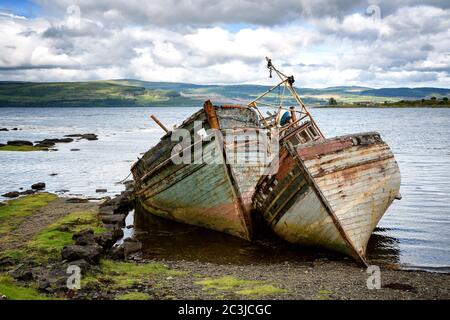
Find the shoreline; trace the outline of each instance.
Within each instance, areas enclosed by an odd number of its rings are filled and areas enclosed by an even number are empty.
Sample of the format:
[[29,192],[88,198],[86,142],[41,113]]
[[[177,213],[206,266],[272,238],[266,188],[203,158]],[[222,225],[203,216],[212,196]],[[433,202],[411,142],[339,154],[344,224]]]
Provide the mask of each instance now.
[[[200,299],[446,299],[450,298],[450,273],[399,270],[394,266],[381,266],[381,290],[368,290],[367,285],[368,274],[366,270],[349,259],[340,259],[319,255],[311,261],[288,261],[272,263],[263,262],[246,264],[234,263],[218,263],[162,258],[156,254],[146,258],[137,250],[123,258],[116,259],[106,250],[96,262],[80,262],[85,270],[81,280],[81,290],[70,290],[66,288],[67,276],[65,270],[70,262],[61,259],[61,249],[79,241],[79,234],[83,235],[84,228],[94,228],[93,234],[101,235],[110,230],[105,223],[101,223],[115,199],[92,202],[71,200],[47,193],[39,193],[8,201],[6,205],[0,206],[0,295],[5,295],[7,299],[26,299],[25,291],[34,299]],[[8,216],[8,207],[15,205],[16,211],[21,211],[27,202],[26,214]],[[34,200],[32,208],[29,202],[34,196]],[[120,216],[115,214],[109,218]]]

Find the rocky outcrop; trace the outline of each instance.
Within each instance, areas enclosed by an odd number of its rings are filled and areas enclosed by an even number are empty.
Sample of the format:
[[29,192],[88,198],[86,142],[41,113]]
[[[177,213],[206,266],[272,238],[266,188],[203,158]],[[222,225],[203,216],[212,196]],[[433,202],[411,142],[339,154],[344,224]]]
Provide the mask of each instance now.
[[12,140],[7,142],[7,145],[12,146],[33,146],[33,143],[31,141],[21,140]]
[[34,190],[41,190],[45,189],[46,185],[46,184],[42,182],[39,182],[34,184],[30,187]]
[[13,191],[9,192],[1,195],[4,197],[9,198],[15,198],[19,196],[21,194],[17,191]]
[[98,136],[96,134],[90,133],[86,133],[88,134],[73,134],[65,135],[65,137],[75,137],[80,139],[78,140],[84,139],[89,141],[98,140]]
[[78,260],[82,259],[86,261],[91,264],[96,264],[99,262],[102,251],[102,247],[95,243],[96,244],[80,245],[69,245],[64,247],[61,253],[63,259],[69,261],[69,262]]

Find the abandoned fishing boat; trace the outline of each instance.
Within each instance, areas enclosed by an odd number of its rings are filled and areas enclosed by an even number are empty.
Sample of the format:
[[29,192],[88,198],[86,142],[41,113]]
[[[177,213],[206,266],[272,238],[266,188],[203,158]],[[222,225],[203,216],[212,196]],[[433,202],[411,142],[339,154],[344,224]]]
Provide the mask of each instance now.
[[[258,183],[253,198],[253,206],[262,215],[269,226],[282,238],[290,242],[298,244],[323,247],[340,252],[353,257],[357,260],[367,264],[366,249],[368,241],[375,227],[394,199],[399,198],[400,178],[399,168],[392,152],[389,147],[381,138],[379,133],[365,133],[325,139],[301,100],[290,87],[301,109],[298,115],[291,110],[284,113],[283,118],[289,119],[288,124],[281,128],[280,137],[280,150],[277,174],[263,176]],[[286,76],[273,67],[269,59],[269,69],[275,72],[289,86]]]
[[[150,214],[180,222],[227,233],[248,240],[252,238],[252,226],[250,214],[252,196],[257,182],[266,169],[265,162],[270,165],[271,159],[249,159],[249,150],[261,150],[265,147],[264,139],[259,138],[260,119],[255,111],[244,106],[231,105],[215,106],[208,100],[201,109],[183,122],[178,128],[170,131],[153,116],[152,117],[166,132],[158,144],[145,153],[131,168],[135,182],[136,198],[141,207]],[[262,142],[264,146],[258,146]]]

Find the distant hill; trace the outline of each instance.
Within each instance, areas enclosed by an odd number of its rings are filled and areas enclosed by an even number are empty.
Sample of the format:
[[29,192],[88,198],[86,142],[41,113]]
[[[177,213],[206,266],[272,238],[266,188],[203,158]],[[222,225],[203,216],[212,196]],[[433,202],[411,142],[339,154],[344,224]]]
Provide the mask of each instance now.
[[[153,106],[200,106],[204,100],[211,99],[215,104],[232,103],[246,104],[271,87],[259,85],[201,85],[185,83],[151,82],[129,79],[119,79],[102,81],[41,83],[27,82],[0,82],[0,107],[130,107]],[[436,88],[385,88],[377,89],[355,86],[340,86],[320,89],[310,88],[296,88],[306,104],[314,106],[326,105],[331,97],[335,98],[339,103],[350,103],[362,101],[369,101],[379,103],[386,101],[415,100],[424,98],[450,96],[450,89]],[[268,96],[268,100],[276,101],[283,89],[281,87]],[[293,103],[287,99],[286,104]]]

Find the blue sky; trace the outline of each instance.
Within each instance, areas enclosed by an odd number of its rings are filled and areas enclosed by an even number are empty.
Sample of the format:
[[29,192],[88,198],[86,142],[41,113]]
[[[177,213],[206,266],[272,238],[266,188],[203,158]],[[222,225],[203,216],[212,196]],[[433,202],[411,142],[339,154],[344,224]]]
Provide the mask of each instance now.
[[41,7],[37,4],[31,1],[23,0],[0,0],[0,10],[5,11],[10,11],[16,15],[23,16],[30,18],[36,17],[41,14]]

